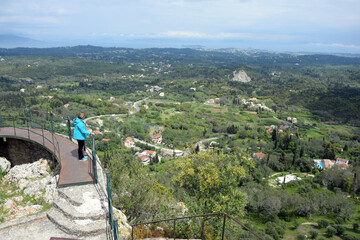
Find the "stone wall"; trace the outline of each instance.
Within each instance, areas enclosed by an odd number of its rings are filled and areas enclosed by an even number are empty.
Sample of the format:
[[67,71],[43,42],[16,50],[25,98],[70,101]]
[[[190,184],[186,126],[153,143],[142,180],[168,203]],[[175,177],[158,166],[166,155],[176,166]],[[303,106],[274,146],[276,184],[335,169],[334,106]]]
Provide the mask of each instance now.
[[41,158],[47,159],[51,160],[53,155],[44,148],[37,144],[28,141],[11,138],[0,138],[0,157],[4,157],[11,162],[11,167],[18,165],[26,163],[32,163],[39,160]]

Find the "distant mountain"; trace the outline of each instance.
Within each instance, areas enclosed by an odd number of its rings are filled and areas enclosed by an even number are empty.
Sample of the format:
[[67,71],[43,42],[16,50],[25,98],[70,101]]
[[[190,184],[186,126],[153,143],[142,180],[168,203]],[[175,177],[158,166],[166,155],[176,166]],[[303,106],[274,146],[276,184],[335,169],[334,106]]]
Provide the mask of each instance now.
[[297,54],[274,52],[252,49],[212,49],[172,48],[145,48],[137,49],[132,48],[104,47],[85,45],[70,47],[59,47],[45,48],[43,43],[41,48],[20,47],[14,48],[0,48],[0,56],[21,56],[25,55],[40,56],[48,56],[46,55],[79,57],[91,60],[99,60],[113,62],[144,62],[161,61],[166,60],[174,63],[187,65],[190,62],[195,65],[205,65],[210,64],[216,66],[238,67],[241,64],[257,64],[268,67],[272,67],[281,65],[296,66],[310,66],[327,64],[332,65],[360,65],[360,57],[348,57],[325,54]]
[[0,47],[5,48],[25,47],[40,47],[42,43],[41,41],[35,40],[30,38],[22,37],[14,35],[0,35]]

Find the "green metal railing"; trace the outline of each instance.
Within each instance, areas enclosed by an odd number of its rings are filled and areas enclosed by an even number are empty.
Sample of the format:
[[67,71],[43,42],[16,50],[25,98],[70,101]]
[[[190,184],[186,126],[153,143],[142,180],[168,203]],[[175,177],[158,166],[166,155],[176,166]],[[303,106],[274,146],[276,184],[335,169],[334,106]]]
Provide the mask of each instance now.
[[[119,240],[118,233],[118,221],[114,219],[114,215],[112,207],[112,199],[111,180],[110,173],[107,172],[102,166],[100,161],[96,154],[95,143],[95,138],[93,134],[92,136],[92,147],[91,151],[93,164],[94,176],[94,180],[97,185],[98,183],[98,185],[106,198],[108,203],[108,218],[109,224],[111,228],[111,231],[115,240]],[[99,166],[99,170],[98,172],[97,166]]]
[[[54,158],[59,162],[61,156],[59,143],[54,135],[55,134],[54,130],[53,115],[51,111],[50,114],[51,121],[48,129],[46,126],[47,121],[42,119],[33,119],[30,108],[29,111],[29,117],[11,116],[2,116],[0,111],[0,128],[8,127],[13,128],[13,133],[15,137],[20,137],[20,131],[27,131],[27,137],[22,135],[21,138],[25,138],[31,141],[33,141],[31,138],[32,135],[40,136],[42,139],[42,144],[45,148],[48,142],[52,146],[51,151]],[[46,135],[47,132],[51,134],[51,140]],[[34,123],[38,127],[34,128]],[[37,129],[42,131],[40,132],[35,130]]]
[[[193,233],[195,236],[195,238],[199,238],[202,240],[207,239],[206,234],[205,225],[207,221],[209,221],[208,217],[223,216],[222,225],[218,225],[221,229],[219,236],[212,236],[208,238],[213,239],[219,239],[223,240],[225,239],[229,240],[246,238],[244,239],[254,238],[263,240],[265,239],[240,222],[236,219],[225,212],[220,212],[216,213],[204,214],[200,215],[188,216],[166,219],[156,221],[148,222],[144,222],[131,225],[132,228],[131,239],[132,240],[138,239],[134,232],[134,228],[140,226],[147,226],[148,230],[150,225],[155,224],[166,222],[173,222],[172,231],[168,231],[168,234],[164,234],[161,236],[157,235],[156,237],[165,237],[169,239],[177,239],[176,230],[178,220],[186,220],[203,218],[201,225],[199,233]],[[250,236],[241,237],[242,232],[238,231],[233,231],[226,236],[226,220],[227,218],[232,221],[237,229],[241,228],[250,233]],[[146,237],[153,237],[151,236],[141,236],[141,238]],[[194,236],[190,237],[194,239]]]
[[[60,165],[60,148],[59,143],[54,135],[56,133],[65,134],[72,142],[72,137],[71,122],[69,117],[65,117],[57,114],[61,119],[58,121],[54,121],[54,114],[51,112],[47,112],[29,109],[28,110],[27,117],[19,116],[3,116],[0,110],[0,128],[7,127],[12,127],[14,130],[14,135],[17,136],[17,131],[22,130],[26,130],[28,133],[28,139],[31,140],[31,134],[35,134],[42,137],[44,147],[46,141],[53,145],[53,155]],[[108,218],[114,240],[118,240],[118,224],[117,220],[114,220],[114,215],[112,207],[112,200],[110,174],[103,169],[99,160],[96,154],[95,137],[92,135],[91,151],[94,175],[94,183],[99,185],[107,200],[108,204]],[[55,123],[63,123],[65,119],[66,123],[66,129],[59,129],[55,127]],[[46,114],[45,117],[48,120],[35,118],[33,116],[34,111],[39,114]],[[6,112],[8,113],[13,110],[24,115],[26,111],[23,109],[12,109]],[[103,173],[103,181],[99,181],[98,171],[97,166],[99,166],[101,171],[99,172]],[[51,139],[47,138],[44,134],[44,130],[51,133]],[[37,129],[41,129],[41,132],[35,131]]]

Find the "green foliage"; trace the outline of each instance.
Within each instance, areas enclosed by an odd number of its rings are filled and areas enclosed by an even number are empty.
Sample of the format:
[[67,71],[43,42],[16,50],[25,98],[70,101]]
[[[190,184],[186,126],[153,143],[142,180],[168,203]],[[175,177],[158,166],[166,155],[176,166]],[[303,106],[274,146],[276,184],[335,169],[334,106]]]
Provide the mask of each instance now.
[[306,236],[302,234],[298,234],[296,238],[298,240],[305,240],[306,238]]
[[195,205],[196,212],[219,212],[223,211],[236,216],[241,216],[243,213],[247,198],[245,193],[239,190],[238,186],[241,181],[246,175],[244,167],[251,166],[251,161],[242,156],[226,155],[221,153],[219,154],[213,154],[201,152],[186,158],[180,158],[175,161],[175,165],[178,172],[174,179],[176,185],[185,191],[188,196],[192,199],[188,204]]
[[328,221],[324,219],[321,219],[317,221],[318,227],[319,229],[328,227],[329,223]]
[[265,233],[271,236],[273,239],[278,240],[282,238],[285,232],[286,227],[286,223],[285,222],[280,220],[275,220],[277,221],[270,221],[265,224]]
[[335,230],[336,228],[336,235],[343,235],[343,234],[345,231],[345,227],[339,224],[336,224],[332,226]]
[[311,239],[316,239],[318,235],[318,232],[314,230],[310,230],[309,234]]
[[129,218],[130,221],[142,221],[154,219],[168,218],[168,217],[177,215],[179,210],[176,206],[176,202],[172,195],[171,189],[169,189],[158,183],[153,177],[148,175],[143,165],[134,157],[130,155],[115,153],[110,160],[109,165],[111,176],[113,191],[117,197],[113,199],[114,206],[124,211]]
[[329,225],[326,229],[326,235],[327,237],[331,237],[335,235],[337,232],[337,231],[334,227],[330,226]]

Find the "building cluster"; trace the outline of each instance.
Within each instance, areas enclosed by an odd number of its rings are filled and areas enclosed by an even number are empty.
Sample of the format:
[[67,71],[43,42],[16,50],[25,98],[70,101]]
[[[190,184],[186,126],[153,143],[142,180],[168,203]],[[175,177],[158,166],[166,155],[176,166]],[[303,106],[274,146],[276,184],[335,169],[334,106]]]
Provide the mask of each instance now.
[[289,122],[293,123],[297,123],[297,118],[293,117],[295,118],[293,118],[289,116],[288,116],[286,120]]
[[[144,165],[149,165],[152,159],[154,162],[161,161],[161,157],[157,155],[155,151],[149,150],[145,150],[142,152],[136,152],[135,155],[139,157],[141,161]],[[139,148],[137,148],[134,141],[133,141],[132,137],[127,137],[125,141],[124,142],[124,146],[127,148],[132,148],[137,150],[137,151],[141,149]],[[162,135],[159,133],[158,133],[152,136],[152,142],[156,144],[163,144],[162,141]]]
[[319,169],[328,169],[334,167],[336,167],[340,169],[347,169],[349,166],[349,160],[341,158],[338,157],[336,160],[324,159],[314,159],[315,166]]
[[247,100],[242,98],[241,103],[249,109],[252,110],[259,110],[273,112],[273,110],[266,106],[262,103],[253,103],[259,101],[255,98],[251,98]]
[[147,90],[145,91],[153,93],[154,92],[159,92],[163,90],[164,89],[156,85],[155,86],[151,86],[147,84],[144,85]]

